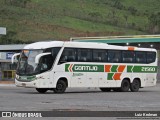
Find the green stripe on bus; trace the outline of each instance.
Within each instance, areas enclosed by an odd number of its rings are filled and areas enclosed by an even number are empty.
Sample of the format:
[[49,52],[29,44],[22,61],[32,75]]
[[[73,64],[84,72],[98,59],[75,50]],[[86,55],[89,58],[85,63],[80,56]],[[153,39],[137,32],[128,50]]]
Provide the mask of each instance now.
[[66,64],[65,67],[65,71],[68,72],[72,72],[68,70],[70,70],[70,69],[74,72],[104,72],[104,65],[91,65],[87,64],[89,65],[84,64],[86,65],[82,64],[75,64],[71,67],[70,68],[70,64]]
[[69,69],[70,64],[65,64],[65,72],[69,72],[68,67]]
[[133,66],[127,66],[127,72],[132,72],[132,70]]
[[73,68],[73,72],[104,72],[104,65],[87,65],[75,64]]
[[[100,65],[86,64],[65,64],[65,71],[68,72],[104,72],[104,65]],[[157,71],[157,66],[138,66],[128,65],[127,68],[127,72],[132,73],[156,73]],[[112,65],[111,70],[111,72],[117,72],[117,69],[119,65]]]
[[108,77],[107,80],[113,80],[113,77],[114,73],[108,73]]
[[111,69],[111,72],[117,72],[118,65],[113,65]]
[[136,66],[130,67],[132,66],[127,66],[127,72],[131,72],[144,73],[156,73],[157,71],[157,66]]

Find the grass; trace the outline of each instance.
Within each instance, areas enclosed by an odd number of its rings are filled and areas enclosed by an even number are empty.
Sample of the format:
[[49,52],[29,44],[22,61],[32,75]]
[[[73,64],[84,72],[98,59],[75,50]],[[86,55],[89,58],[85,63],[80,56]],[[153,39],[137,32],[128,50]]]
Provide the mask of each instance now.
[[[144,34],[148,34],[147,29],[149,25],[148,17],[153,13],[160,11],[160,4],[159,0],[120,0],[121,4],[125,5],[125,9],[119,9],[114,6],[113,5],[116,0],[56,0],[51,0],[47,1],[41,0],[32,0],[24,7],[9,4],[9,1],[6,5],[5,0],[0,0],[0,26],[8,27],[7,28],[8,31],[14,31],[17,33],[15,37],[20,40],[25,41],[34,41],[50,39],[65,40],[69,39],[70,37],[77,36],[86,36],[90,35],[95,36],[119,35]],[[126,9],[132,6],[137,10],[138,15],[134,15]],[[113,23],[113,19],[117,21],[117,24]],[[124,16],[127,16],[127,21],[126,21]],[[128,25],[126,28],[126,24]]]

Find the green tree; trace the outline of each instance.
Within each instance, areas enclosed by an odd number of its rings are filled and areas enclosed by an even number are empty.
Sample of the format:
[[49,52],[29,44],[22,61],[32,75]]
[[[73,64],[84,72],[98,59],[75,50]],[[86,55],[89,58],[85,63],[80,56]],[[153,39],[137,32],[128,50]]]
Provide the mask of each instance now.
[[32,0],[5,0],[5,3],[8,4],[15,6],[22,7],[26,7],[27,3],[31,1]]
[[114,5],[112,5],[118,9],[120,9],[124,8],[123,4],[119,1],[121,0],[115,0],[114,3]]
[[153,34],[159,34],[160,32],[160,12],[159,12],[155,14],[153,14],[148,18],[149,20],[149,32]]
[[8,35],[4,35],[0,37],[0,44],[16,44],[14,43],[18,44],[23,43],[22,41],[16,39],[16,37],[17,33],[12,31],[8,31],[7,34]]
[[128,9],[132,15],[136,15],[137,11],[138,10],[134,7],[132,6],[131,5]]
[[125,26],[127,29],[128,25],[128,16],[126,15],[124,15],[125,21]]
[[10,44],[15,40],[13,40],[16,34],[16,32],[10,31],[8,31],[7,35],[3,35],[0,40],[0,43],[3,44]]

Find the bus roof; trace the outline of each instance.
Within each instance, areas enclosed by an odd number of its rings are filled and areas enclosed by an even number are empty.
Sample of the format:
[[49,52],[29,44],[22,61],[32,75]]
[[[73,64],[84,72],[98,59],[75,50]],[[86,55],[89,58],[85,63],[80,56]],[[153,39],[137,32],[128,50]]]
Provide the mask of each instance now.
[[156,51],[156,49],[150,48],[142,48],[130,46],[121,46],[113,45],[109,45],[105,43],[87,42],[78,42],[66,41],[68,42],[60,41],[48,41],[44,42],[36,42],[25,46],[24,49],[44,49],[54,47],[68,47],[83,48],[88,48],[103,49],[110,49],[125,50],[133,50],[137,51],[135,50],[144,51]]
[[63,41],[46,41],[42,42],[37,42],[29,44],[24,47],[24,49],[44,49],[54,47],[62,47],[64,43]]

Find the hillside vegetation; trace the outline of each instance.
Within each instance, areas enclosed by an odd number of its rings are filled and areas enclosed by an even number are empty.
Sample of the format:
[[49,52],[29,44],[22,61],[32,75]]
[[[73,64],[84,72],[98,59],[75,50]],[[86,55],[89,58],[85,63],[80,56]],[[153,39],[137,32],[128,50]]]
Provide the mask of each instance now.
[[118,35],[153,34],[160,34],[160,0],[0,0],[0,27],[7,27],[7,35],[0,37],[0,44],[21,43],[27,43],[35,41],[48,40],[69,40],[70,37],[81,36],[81,37],[90,36],[99,36]]

